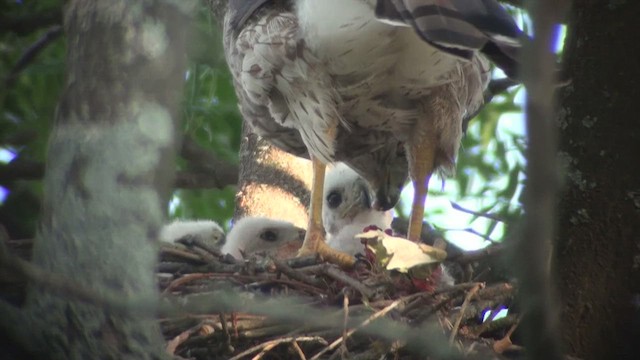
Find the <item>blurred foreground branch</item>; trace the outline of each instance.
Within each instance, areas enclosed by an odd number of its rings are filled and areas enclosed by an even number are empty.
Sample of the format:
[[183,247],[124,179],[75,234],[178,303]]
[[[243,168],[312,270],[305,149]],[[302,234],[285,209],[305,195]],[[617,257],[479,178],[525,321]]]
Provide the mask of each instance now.
[[523,66],[523,77],[527,90],[527,131],[529,143],[527,168],[528,180],[524,205],[525,213],[523,234],[516,246],[514,267],[519,276],[522,294],[521,302],[524,313],[523,327],[528,358],[557,360],[562,358],[558,317],[558,306],[553,278],[551,274],[552,244],[554,238],[556,213],[556,198],[559,186],[556,159],[556,128],[554,122],[554,104],[556,64],[555,55],[550,51],[555,34],[554,30],[560,19],[555,2],[550,0],[529,1],[528,4],[535,31],[535,37],[532,42],[525,43],[522,60]]

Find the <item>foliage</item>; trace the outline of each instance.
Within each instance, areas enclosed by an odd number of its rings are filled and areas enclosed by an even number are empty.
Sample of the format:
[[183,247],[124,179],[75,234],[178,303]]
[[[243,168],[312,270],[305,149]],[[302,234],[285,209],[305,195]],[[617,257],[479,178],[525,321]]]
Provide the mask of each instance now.
[[[64,78],[65,35],[51,41],[17,76],[9,85],[5,80],[23,53],[55,24],[60,24],[61,18],[52,24],[47,18],[52,14],[61,14],[62,0],[43,0],[38,1],[15,1],[0,5],[1,19],[33,19],[34,26],[28,31],[22,32],[0,25],[0,76],[7,86],[0,88],[0,148],[8,149],[17,154],[13,162],[44,162],[47,140]],[[427,205],[427,220],[447,230],[448,218],[460,217],[461,212],[452,209],[447,200],[454,200],[477,212],[489,212],[511,223],[520,216],[519,193],[524,176],[523,143],[522,133],[509,132],[508,121],[500,117],[503,113],[521,111],[514,103],[515,91],[497,97],[471,124],[461,147],[456,178],[447,180],[445,191],[438,190],[438,182],[433,180]],[[223,56],[220,29],[203,5],[196,17],[190,50],[190,61],[183,102],[183,131],[226,161],[237,163],[241,133],[241,119],[237,109],[234,89]],[[0,223],[6,226],[14,237],[33,236],[41,197],[40,180],[7,180],[4,172],[0,171],[0,185],[10,192],[0,207]],[[169,215],[178,218],[214,219],[224,226],[228,224],[233,212],[235,187],[221,189],[199,190],[176,190]],[[463,219],[465,225],[460,228],[471,227],[481,235],[499,240],[508,229],[496,221],[470,215]],[[178,159],[177,169],[184,169],[189,165],[184,159]],[[403,205],[398,207],[398,215],[407,214],[406,198]]]

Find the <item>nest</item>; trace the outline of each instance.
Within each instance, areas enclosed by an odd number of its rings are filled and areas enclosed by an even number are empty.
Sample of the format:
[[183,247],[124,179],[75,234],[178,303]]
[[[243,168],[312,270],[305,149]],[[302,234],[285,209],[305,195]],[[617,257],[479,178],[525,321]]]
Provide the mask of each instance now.
[[[244,261],[222,256],[218,251],[200,243],[184,241],[182,247],[163,244],[158,272],[159,288],[163,294],[172,295],[187,302],[189,298],[225,289],[225,294],[234,294],[234,300],[226,300],[225,311],[213,313],[192,313],[158,320],[166,341],[166,351],[177,358],[194,359],[348,359],[497,358],[513,358],[521,353],[521,347],[511,342],[519,318],[511,304],[517,289],[512,283],[502,281],[463,281],[453,285],[442,285],[441,280],[442,272],[438,268],[428,278],[417,281],[407,274],[381,269],[365,259],[360,259],[353,270],[347,271],[313,257],[283,261],[264,255],[255,255]],[[491,249],[455,257],[446,262],[448,269],[458,269],[456,276],[459,282],[473,267],[495,251]],[[509,315],[494,320],[499,309],[509,308]],[[216,294],[209,298],[219,300],[226,295]]]
[[[158,286],[165,299],[175,299],[184,311],[160,317],[158,322],[166,342],[166,351],[177,359],[421,359],[464,358],[501,359],[517,357],[523,349],[511,341],[517,342],[518,311],[512,304],[517,288],[499,277],[487,277],[496,263],[490,260],[502,248],[495,246],[478,252],[450,254],[444,264],[457,280],[455,285],[442,284],[442,267],[438,267],[425,279],[415,279],[408,274],[385,270],[365,258],[360,259],[354,268],[347,271],[313,257],[279,260],[275,257],[257,254],[244,261],[221,255],[218,250],[187,236],[177,244],[161,244],[160,259],[157,270]],[[24,297],[25,279],[3,276],[0,287],[6,300],[19,304]],[[31,241],[10,240],[7,244],[19,258],[30,258]],[[509,315],[494,320],[497,309],[509,308]],[[204,302],[209,306],[195,305]]]

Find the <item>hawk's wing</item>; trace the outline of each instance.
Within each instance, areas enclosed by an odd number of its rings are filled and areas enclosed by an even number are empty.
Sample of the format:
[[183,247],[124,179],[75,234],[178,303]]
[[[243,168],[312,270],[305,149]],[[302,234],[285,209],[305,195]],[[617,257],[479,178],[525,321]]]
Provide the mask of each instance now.
[[377,0],[375,12],[377,17],[392,23],[410,26],[416,31],[421,38],[436,48],[456,56],[471,59],[476,51],[480,51],[503,70],[508,76],[515,76],[517,65],[517,54],[523,34],[512,18],[502,6],[494,0]]
[[[439,49],[456,56],[471,59],[476,51],[480,51],[512,78],[516,76],[518,51],[523,34],[507,11],[495,0],[375,0],[375,14],[381,20],[399,25],[411,26],[426,42]],[[229,7],[231,15],[230,22],[231,29],[240,30],[249,18],[265,4],[277,2],[274,0],[229,0]]]
[[266,4],[270,4],[273,0],[229,0],[229,6],[224,25],[224,39],[225,55],[234,79],[234,86],[239,102],[239,107],[244,119],[251,127],[255,133],[279,148],[294,155],[309,158],[308,151],[297,129],[286,127],[275,120],[269,108],[267,100],[261,101],[252,101],[240,81],[244,56],[238,48],[238,34],[251,22],[251,18]]

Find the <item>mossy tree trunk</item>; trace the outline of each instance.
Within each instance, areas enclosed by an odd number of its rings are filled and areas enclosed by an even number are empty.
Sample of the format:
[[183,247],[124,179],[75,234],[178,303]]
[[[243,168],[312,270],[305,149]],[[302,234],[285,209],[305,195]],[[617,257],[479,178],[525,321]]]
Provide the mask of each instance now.
[[[186,62],[185,44],[192,1],[151,0],[134,2],[123,0],[100,1],[74,0],[69,3],[65,20],[68,43],[66,84],[58,108],[49,147],[44,186],[45,191],[41,223],[33,251],[33,263],[42,269],[69,279],[99,294],[114,294],[126,303],[129,298],[157,298],[154,270],[157,260],[157,235],[165,216],[165,208],[173,178],[173,161],[178,139],[176,131],[178,110]],[[112,358],[123,359],[146,359],[163,357],[162,337],[156,322],[150,317],[156,304],[150,300],[145,316],[133,310],[118,313],[94,304],[77,302],[43,289],[36,284],[30,288],[25,311],[32,320],[42,348],[33,350],[46,358],[69,359]]]
[[565,67],[573,83],[561,90],[559,123],[561,131],[561,157],[567,165],[564,193],[560,201],[559,236],[556,256],[560,278],[560,290],[563,302],[562,321],[566,350],[584,359],[639,359],[638,306],[633,299],[640,291],[640,141],[637,103],[640,98],[640,47],[638,43],[637,23],[640,18],[640,3],[636,1],[589,0],[574,2],[569,21],[569,32],[565,48]]

